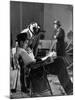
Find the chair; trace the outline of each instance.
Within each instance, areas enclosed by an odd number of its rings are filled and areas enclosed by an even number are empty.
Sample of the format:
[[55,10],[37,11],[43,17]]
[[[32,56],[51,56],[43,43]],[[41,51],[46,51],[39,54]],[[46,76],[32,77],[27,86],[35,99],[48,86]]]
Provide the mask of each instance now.
[[[32,97],[33,96],[36,94],[37,95],[37,94],[41,94],[42,97],[44,95],[45,96],[48,96],[44,94],[47,93],[47,92],[50,93],[50,95],[53,95],[48,79],[47,79],[47,75],[45,70],[45,67],[44,67],[46,63],[44,61],[40,61],[35,63],[33,62],[27,65],[27,67],[31,69],[29,76],[30,77],[30,88],[31,88],[31,93],[30,93],[30,96]],[[46,91],[48,91],[46,92]],[[49,95],[48,95],[49,96]]]

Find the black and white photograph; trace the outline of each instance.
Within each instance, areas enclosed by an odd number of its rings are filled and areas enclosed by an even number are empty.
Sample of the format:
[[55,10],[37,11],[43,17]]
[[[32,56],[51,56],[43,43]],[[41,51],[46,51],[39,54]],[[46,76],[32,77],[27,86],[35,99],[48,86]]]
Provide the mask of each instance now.
[[73,5],[67,4],[46,3],[36,2],[16,1],[10,1],[10,97],[11,99],[26,98],[43,97],[66,96],[73,95]]

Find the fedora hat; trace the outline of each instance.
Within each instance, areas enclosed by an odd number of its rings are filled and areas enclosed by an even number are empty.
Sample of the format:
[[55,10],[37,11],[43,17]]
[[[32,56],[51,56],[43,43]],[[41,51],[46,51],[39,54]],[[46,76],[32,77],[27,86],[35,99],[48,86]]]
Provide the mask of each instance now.
[[53,24],[55,24],[61,26],[61,24],[59,20],[55,20]]

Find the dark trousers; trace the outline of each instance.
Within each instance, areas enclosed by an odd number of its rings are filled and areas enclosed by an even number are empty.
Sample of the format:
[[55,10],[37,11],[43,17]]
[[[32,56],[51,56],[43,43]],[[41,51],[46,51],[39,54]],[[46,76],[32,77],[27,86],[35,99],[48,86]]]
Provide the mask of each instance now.
[[20,77],[21,89],[22,91],[26,91],[30,86],[30,77],[29,76],[27,77],[25,73],[24,68],[21,68],[20,73]]
[[20,71],[20,79],[21,87],[21,91],[25,91],[26,90],[25,81],[24,72],[24,68],[21,68]]
[[67,94],[71,94],[69,93],[74,91],[72,91],[73,89],[73,84],[70,79],[66,68],[65,65],[65,64],[62,58],[59,58],[55,59],[54,63],[53,63],[46,65],[46,67],[48,71],[50,74],[54,74],[57,75],[60,82],[64,89]]

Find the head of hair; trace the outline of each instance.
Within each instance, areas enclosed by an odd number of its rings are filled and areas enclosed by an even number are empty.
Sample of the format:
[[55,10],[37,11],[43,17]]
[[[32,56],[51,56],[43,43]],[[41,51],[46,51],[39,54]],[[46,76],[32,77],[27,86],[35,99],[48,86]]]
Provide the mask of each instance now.
[[20,42],[22,41],[23,42],[27,40],[27,33],[21,33],[19,34],[18,34],[16,38],[17,38],[18,45],[20,46]]

